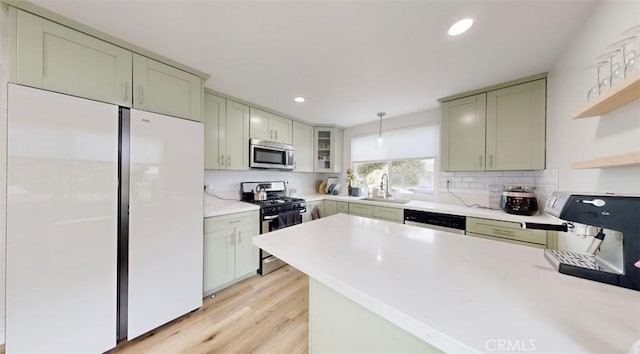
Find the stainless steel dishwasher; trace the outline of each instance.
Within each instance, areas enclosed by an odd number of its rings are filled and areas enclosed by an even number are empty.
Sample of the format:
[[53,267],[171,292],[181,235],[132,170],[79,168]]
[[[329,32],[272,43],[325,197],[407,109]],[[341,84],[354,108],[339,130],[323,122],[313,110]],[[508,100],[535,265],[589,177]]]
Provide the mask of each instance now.
[[404,209],[404,224],[409,225],[417,226],[435,230],[444,231],[464,235],[466,226],[466,217],[464,216],[446,214],[430,212],[416,210]]

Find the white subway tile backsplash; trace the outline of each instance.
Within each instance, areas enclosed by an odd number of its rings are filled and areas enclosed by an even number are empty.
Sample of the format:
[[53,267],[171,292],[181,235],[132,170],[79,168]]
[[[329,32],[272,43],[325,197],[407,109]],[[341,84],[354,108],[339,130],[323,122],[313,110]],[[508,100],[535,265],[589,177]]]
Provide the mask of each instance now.
[[310,173],[306,173],[284,172],[265,170],[231,171],[215,170],[204,170],[204,177],[205,185],[211,185],[215,194],[223,198],[240,199],[240,182],[270,181],[285,181],[289,182],[289,188],[297,190],[297,194],[310,194],[315,192],[321,180],[333,175]]
[[438,189],[440,193],[446,193],[446,179],[452,180],[451,190],[455,193],[462,194],[488,195],[490,207],[498,208],[501,198],[501,194],[505,184],[512,185],[532,186],[536,188],[536,193],[538,196],[540,208],[543,208],[545,202],[550,196],[552,192],[557,190],[558,182],[558,169],[550,169],[546,170],[518,171],[496,171],[474,172],[440,172],[438,176],[439,180]]

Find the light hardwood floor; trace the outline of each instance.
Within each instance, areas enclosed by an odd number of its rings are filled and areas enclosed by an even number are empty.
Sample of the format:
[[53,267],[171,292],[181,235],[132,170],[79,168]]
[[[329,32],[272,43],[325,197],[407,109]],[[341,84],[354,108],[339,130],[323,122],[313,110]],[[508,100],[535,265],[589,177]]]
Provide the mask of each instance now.
[[[198,310],[182,317],[130,342],[120,344],[108,353],[257,353],[308,353],[308,277],[290,266],[286,266],[264,277],[254,276],[217,293],[215,298],[206,298],[202,307]],[[4,354],[4,346],[0,346],[0,353]]]

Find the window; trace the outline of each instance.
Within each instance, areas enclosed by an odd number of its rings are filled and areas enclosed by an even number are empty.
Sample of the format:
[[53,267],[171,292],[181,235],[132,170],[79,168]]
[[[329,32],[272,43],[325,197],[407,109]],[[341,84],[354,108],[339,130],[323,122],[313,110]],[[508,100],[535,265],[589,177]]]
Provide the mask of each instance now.
[[383,140],[380,145],[377,140],[378,135],[372,135],[353,138],[351,144],[351,157],[358,184],[366,183],[369,188],[379,188],[383,174],[387,174],[389,178],[389,192],[395,194],[433,194],[435,184],[435,160],[438,150],[438,138],[439,130],[437,125],[430,125],[390,131],[383,133]]
[[354,163],[354,172],[359,183],[366,183],[369,188],[379,188],[382,178],[385,173],[389,176],[389,192],[393,194],[430,194],[434,192],[435,178],[434,174],[435,158],[429,158],[427,159],[413,159]]

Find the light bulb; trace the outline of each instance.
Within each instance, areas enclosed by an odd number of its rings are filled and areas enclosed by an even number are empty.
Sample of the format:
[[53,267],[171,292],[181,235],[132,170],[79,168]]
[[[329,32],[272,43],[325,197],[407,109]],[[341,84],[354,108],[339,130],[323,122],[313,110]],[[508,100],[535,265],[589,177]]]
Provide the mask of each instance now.
[[381,147],[383,143],[383,138],[380,134],[377,139],[377,143],[378,147]]

